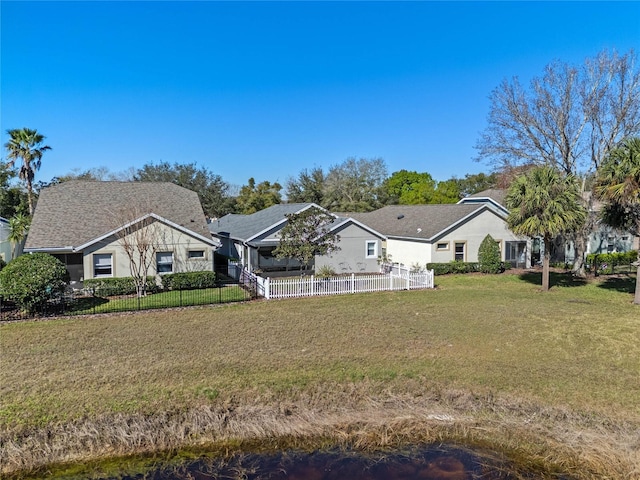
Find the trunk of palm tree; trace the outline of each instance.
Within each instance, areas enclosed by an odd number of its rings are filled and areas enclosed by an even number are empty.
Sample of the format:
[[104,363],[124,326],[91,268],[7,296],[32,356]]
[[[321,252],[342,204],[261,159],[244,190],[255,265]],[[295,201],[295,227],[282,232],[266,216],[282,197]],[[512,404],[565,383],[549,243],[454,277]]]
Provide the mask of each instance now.
[[27,185],[27,194],[28,202],[29,214],[32,218],[34,213],[33,196],[33,190],[32,186],[30,182],[28,182]]
[[638,249],[637,264],[636,279],[635,292],[633,304],[640,305],[640,248]]
[[551,247],[552,241],[550,237],[544,236],[544,252],[543,261],[542,284],[542,290],[547,292],[550,288],[550,269]]

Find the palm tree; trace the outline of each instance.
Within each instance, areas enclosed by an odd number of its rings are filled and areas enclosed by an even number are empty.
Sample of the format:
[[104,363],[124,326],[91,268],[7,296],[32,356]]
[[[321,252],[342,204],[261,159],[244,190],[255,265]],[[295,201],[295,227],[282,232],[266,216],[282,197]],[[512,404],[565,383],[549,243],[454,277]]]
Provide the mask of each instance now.
[[[596,195],[606,203],[604,221],[615,228],[629,228],[635,235],[640,235],[640,138],[636,137],[624,141],[606,157],[598,169],[595,188]],[[640,304],[640,251],[639,249],[636,283],[635,289],[634,304]]]
[[516,179],[509,189],[505,202],[510,211],[507,221],[509,227],[514,233],[531,237],[538,236],[542,237],[545,249],[543,263],[542,290],[549,291],[549,278],[550,256],[552,240],[560,234],[567,233],[579,228],[584,222],[586,218],[586,212],[582,206],[580,192],[580,187],[575,177],[571,175],[565,175],[555,168],[550,166],[535,167]]
[[29,229],[31,221],[31,218],[20,213],[9,219],[9,234],[7,238],[13,244],[13,258],[16,258],[20,252],[20,247],[25,239]]
[[44,152],[52,148],[42,144],[45,137],[34,129],[23,128],[6,130],[11,139],[4,145],[8,152],[7,158],[9,159],[8,165],[12,167],[18,159],[22,161],[18,174],[19,178],[25,182],[27,188],[29,208],[30,215],[33,215],[33,180],[35,175],[35,171],[39,169],[41,165],[41,159]]

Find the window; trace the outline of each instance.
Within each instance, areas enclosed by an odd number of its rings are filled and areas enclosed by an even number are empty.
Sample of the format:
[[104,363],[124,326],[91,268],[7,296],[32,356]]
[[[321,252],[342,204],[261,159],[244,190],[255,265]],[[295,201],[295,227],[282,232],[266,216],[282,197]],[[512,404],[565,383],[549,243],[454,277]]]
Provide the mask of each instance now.
[[205,258],[205,254],[204,250],[189,250],[188,253],[188,258],[191,259],[203,259]]
[[463,242],[459,242],[455,243],[455,254],[454,259],[457,261],[465,261],[465,243]]
[[94,278],[103,277],[109,277],[113,276],[112,259],[112,254],[93,254],[93,274]]
[[447,242],[440,242],[442,243],[437,243],[437,247],[436,245],[437,250],[443,251],[445,250],[449,250],[449,243]]
[[158,274],[168,273],[172,273],[173,269],[173,256],[172,252],[160,252],[156,254],[157,271]]
[[366,258],[377,258],[377,241],[367,241],[366,244]]

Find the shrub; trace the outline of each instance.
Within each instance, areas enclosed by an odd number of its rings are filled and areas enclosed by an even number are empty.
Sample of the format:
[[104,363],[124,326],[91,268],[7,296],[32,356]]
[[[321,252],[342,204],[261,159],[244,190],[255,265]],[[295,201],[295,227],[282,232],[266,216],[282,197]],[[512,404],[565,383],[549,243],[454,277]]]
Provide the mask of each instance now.
[[481,272],[495,274],[500,273],[504,270],[502,265],[500,249],[496,241],[488,234],[481,243],[478,251],[479,269]]
[[613,274],[616,266],[623,265],[629,265],[636,261],[638,257],[638,253],[635,249],[627,252],[592,254],[587,255],[586,260],[588,267],[589,265],[590,270],[597,274]]
[[467,262],[454,261],[446,263],[427,263],[427,270],[434,270],[434,274],[437,275],[451,274],[458,273],[471,273],[479,271],[479,264],[476,262]]
[[[102,294],[109,295],[128,295],[137,293],[136,284],[133,277],[109,277],[105,278],[84,279],[84,288],[90,290],[100,290]],[[157,292],[159,289],[154,276],[148,276],[146,279],[146,291],[149,293]]]
[[61,261],[46,253],[34,253],[20,256],[8,263],[0,272],[0,294],[5,298],[14,302],[29,313],[33,313],[47,302],[58,297],[64,292],[68,278],[68,273],[65,266]]
[[327,265],[322,265],[324,266],[320,267],[316,273],[316,276],[321,278],[325,278],[329,277],[336,276],[336,272],[335,271],[331,266]]
[[216,276],[214,272],[210,271],[202,271],[198,272],[186,272],[162,275],[162,287],[167,290],[185,290],[211,288],[216,287]]

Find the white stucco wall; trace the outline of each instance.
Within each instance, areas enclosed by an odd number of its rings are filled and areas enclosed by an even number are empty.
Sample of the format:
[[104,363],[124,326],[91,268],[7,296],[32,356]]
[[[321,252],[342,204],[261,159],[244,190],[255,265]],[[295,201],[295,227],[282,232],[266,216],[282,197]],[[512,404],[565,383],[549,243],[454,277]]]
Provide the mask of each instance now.
[[409,267],[417,263],[423,266],[431,262],[432,253],[430,243],[423,241],[418,241],[406,239],[401,240],[389,238],[386,243],[387,255],[391,262],[400,264]]

